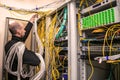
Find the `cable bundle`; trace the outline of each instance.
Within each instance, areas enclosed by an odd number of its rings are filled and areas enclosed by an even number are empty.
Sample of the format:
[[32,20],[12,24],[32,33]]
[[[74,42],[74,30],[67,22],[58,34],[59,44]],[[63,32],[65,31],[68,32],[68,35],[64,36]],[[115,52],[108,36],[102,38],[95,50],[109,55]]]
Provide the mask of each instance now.
[[[29,68],[31,68],[29,73],[26,73],[26,71],[24,71],[22,61],[23,63],[22,59],[25,48],[25,47],[24,43],[20,42],[18,42],[12,46],[9,50],[5,58],[5,67],[8,72],[18,77],[18,80],[20,80],[20,76],[24,77],[22,78],[29,77],[32,75],[33,75],[33,69],[35,68],[31,67]],[[18,57],[18,62],[17,71],[12,71],[12,68],[13,62],[15,58],[15,57],[16,53]],[[8,55],[8,53],[9,53],[9,54]]]

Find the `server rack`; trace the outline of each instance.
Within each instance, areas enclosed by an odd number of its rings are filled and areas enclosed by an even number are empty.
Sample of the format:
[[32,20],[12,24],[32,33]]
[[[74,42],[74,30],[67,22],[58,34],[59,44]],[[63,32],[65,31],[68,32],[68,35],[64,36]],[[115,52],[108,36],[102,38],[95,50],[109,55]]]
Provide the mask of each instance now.
[[[107,80],[111,79],[114,80],[118,80],[120,79],[119,74],[119,63],[116,65],[111,63],[105,62],[100,63],[97,61],[95,61],[95,58],[99,56],[103,56],[104,53],[104,56],[109,56],[110,54],[112,55],[119,54],[119,35],[119,31],[118,34],[115,34],[114,31],[115,31],[119,28],[112,28],[115,30],[109,34],[109,38],[107,35],[107,42],[104,43],[106,37],[104,36],[107,34],[108,28],[109,30],[111,26],[119,26],[120,20],[118,17],[119,16],[120,16],[119,12],[120,10],[119,8],[120,2],[119,0],[104,0],[100,3],[94,4],[80,11],[81,15],[81,21],[82,37],[80,37],[80,60],[79,58],[80,64],[80,80],[100,80]],[[110,45],[117,50],[111,50],[111,49]]]

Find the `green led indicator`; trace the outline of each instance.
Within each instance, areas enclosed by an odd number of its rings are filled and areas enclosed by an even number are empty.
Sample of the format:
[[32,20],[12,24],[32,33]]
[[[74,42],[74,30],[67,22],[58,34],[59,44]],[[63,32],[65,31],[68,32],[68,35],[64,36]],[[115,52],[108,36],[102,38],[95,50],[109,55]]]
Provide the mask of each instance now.
[[85,18],[82,18],[82,28],[86,27],[85,26]]
[[106,16],[105,11],[103,12],[104,16],[104,21],[103,23],[105,26],[106,22]]
[[108,14],[108,10],[105,11],[106,17],[106,24],[110,23],[109,22],[108,19],[109,18]]
[[96,15],[94,13],[94,15],[93,24],[94,22],[93,27],[97,26],[96,25]]
[[85,19],[84,17],[82,21],[84,22],[82,22],[83,24],[83,28],[85,28]]
[[97,26],[99,26],[99,16],[98,18],[99,14],[97,13],[96,17],[97,15]]
[[89,17],[89,28],[91,28],[91,14]]
[[87,17],[87,25],[86,27],[88,30],[89,26],[89,17]]
[[107,11],[107,13],[108,17],[107,15],[108,21],[108,23],[111,23],[111,20],[110,9]]
[[97,25],[97,14],[95,14],[95,19],[94,23],[95,21],[95,26],[94,27],[98,26]]
[[93,15],[93,28],[95,25],[95,15]]
[[85,19],[85,29],[87,26],[87,16]]
[[105,12],[105,23],[106,25],[108,21],[106,20],[108,20],[107,17],[107,9]]
[[103,25],[104,21],[104,15],[102,11],[101,13],[101,25]]
[[87,18],[87,30],[89,27],[89,15]]
[[100,26],[100,13],[97,14],[98,22],[98,26]]
[[89,22],[90,20],[89,16],[87,17],[88,19],[88,23],[86,24],[88,24],[87,28],[89,28],[90,24]]
[[88,20],[86,16],[86,21],[85,19],[86,24],[85,28],[87,29],[87,28],[88,24],[87,26],[88,22],[87,23]]
[[89,16],[89,28],[91,28],[91,16]]
[[91,29],[93,26],[93,16],[92,14],[90,20],[91,18]]
[[92,14],[90,17],[90,28],[92,28]]
[[96,27],[96,22],[97,24],[96,20],[97,18],[96,17],[96,13],[94,16],[94,24],[95,22],[94,27]]
[[114,15],[114,9],[112,7],[111,12],[112,22],[115,22]]
[[85,20],[83,20],[84,24],[84,29],[86,26],[86,18],[82,18]]
[[84,22],[84,18],[82,18],[82,27],[83,29],[85,25]]
[[106,21],[105,15],[105,11],[103,11],[103,26],[105,23],[105,19]]
[[93,15],[91,15],[91,29],[93,26]]
[[100,22],[99,22],[101,26],[102,22],[102,13],[100,11],[99,16],[99,18]]

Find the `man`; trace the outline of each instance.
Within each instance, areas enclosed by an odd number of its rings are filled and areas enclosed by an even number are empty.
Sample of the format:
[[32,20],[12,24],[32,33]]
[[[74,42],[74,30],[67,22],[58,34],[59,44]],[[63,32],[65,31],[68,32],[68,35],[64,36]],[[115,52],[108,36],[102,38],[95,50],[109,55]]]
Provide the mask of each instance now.
[[[10,41],[9,40],[5,46],[5,51],[6,55],[9,54],[9,50],[15,43],[20,42],[25,42],[28,36],[33,25],[34,21],[37,16],[37,14],[36,14],[32,16],[25,28],[24,27],[21,23],[17,22],[16,21],[9,24],[9,29],[12,35],[12,37]],[[23,61],[22,59],[23,62],[21,63],[29,65],[36,66],[40,64],[40,60],[39,59],[35,54],[36,53],[32,51],[27,49],[26,47],[23,54]],[[14,61],[13,60],[12,71],[16,71],[17,69],[18,62],[18,58],[16,54]],[[8,80],[17,80],[17,76],[11,75],[13,74],[8,73]],[[20,79],[23,80],[29,80],[29,78],[24,78],[26,79],[22,78]]]

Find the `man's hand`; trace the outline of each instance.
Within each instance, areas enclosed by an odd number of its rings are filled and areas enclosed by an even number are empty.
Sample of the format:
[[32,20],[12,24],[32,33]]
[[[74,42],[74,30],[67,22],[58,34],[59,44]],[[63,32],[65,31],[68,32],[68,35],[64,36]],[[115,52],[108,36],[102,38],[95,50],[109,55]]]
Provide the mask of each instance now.
[[32,23],[34,23],[36,17],[37,18],[38,18],[38,14],[34,14],[30,19],[29,21]]

